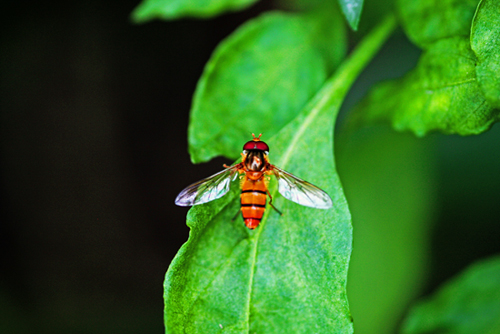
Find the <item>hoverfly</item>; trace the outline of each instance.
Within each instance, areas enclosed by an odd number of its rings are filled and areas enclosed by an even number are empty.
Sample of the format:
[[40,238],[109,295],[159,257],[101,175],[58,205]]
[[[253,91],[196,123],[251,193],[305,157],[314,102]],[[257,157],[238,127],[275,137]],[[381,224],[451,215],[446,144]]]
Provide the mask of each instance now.
[[224,165],[224,170],[189,186],[180,192],[175,201],[176,206],[191,206],[206,203],[224,196],[229,191],[231,182],[240,174],[241,196],[240,194],[241,211],[245,224],[251,230],[258,226],[263,216],[268,195],[270,199],[269,204],[279,213],[272,203],[272,198],[268,190],[268,184],[270,177],[273,173],[278,180],[278,190],[285,198],[301,205],[321,209],[327,209],[333,206],[332,200],[327,193],[315,186],[271,164],[268,159],[269,147],[266,143],[260,140],[261,134],[257,137],[252,133],[253,139],[243,145],[242,159],[240,163],[230,166]]

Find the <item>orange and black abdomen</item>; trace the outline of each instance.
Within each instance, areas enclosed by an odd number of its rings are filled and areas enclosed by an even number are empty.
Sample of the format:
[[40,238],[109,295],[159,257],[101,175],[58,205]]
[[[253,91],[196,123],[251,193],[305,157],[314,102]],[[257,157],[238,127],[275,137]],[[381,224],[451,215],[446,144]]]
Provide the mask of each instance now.
[[256,228],[259,224],[264,213],[267,199],[266,193],[267,187],[263,177],[256,180],[253,180],[245,176],[241,186],[242,191],[241,196],[241,209],[243,218],[246,226],[251,229]]

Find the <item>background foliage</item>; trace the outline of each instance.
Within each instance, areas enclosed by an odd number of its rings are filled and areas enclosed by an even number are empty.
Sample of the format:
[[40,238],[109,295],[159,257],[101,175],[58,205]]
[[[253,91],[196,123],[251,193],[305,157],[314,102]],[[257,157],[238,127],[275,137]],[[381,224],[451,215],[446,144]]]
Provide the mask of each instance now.
[[[163,333],[161,285],[166,267],[187,237],[188,229],[184,224],[185,211],[170,204],[183,186],[219,170],[222,160],[203,166],[192,166],[187,155],[186,130],[191,96],[204,65],[217,44],[244,22],[277,5],[266,2],[240,2],[236,9],[248,9],[205,21],[187,20],[132,25],[126,20],[138,1],[54,3],[2,4],[0,120],[2,185],[0,237],[3,248],[0,275],[0,332],[5,333],[115,333]],[[498,200],[500,157],[497,148],[498,134],[495,109],[489,108],[475,122],[460,129],[490,130],[478,136],[463,137],[432,134],[422,141],[378,127],[348,134],[337,142],[338,169],[353,216],[354,247],[347,290],[357,333],[394,332],[416,297],[426,295],[426,301],[408,315],[420,316],[437,301],[444,300],[449,306],[457,290],[482,302],[470,281],[491,269],[473,265],[464,278],[436,289],[477,260],[498,253]],[[498,108],[496,67],[498,63],[496,44],[484,43],[490,31],[495,34],[496,25],[480,17],[492,15],[491,2],[484,1],[474,19],[475,1],[421,1],[438,10],[404,12],[399,1],[397,6],[400,17],[425,17],[432,27],[416,26],[425,36],[415,37],[409,26],[421,20],[406,22],[405,31],[413,43],[424,50],[415,71],[399,80],[403,84],[379,90],[411,87],[417,99],[428,83],[420,78],[447,68],[436,56],[444,50],[463,49],[465,35],[470,35],[471,49],[458,58],[450,75],[473,75],[468,68],[472,49],[479,86],[466,87],[465,92],[479,91],[493,108]],[[375,82],[404,76],[417,62],[420,52],[400,33],[391,40],[357,82],[343,106],[347,111]],[[353,41],[370,30],[385,8],[391,8],[391,2],[367,2]],[[436,316],[436,328],[462,330]],[[464,21],[452,15],[473,20],[472,31],[460,24]],[[451,30],[434,27],[441,22],[450,22]],[[409,317],[403,327],[417,333]],[[419,126],[410,130],[424,134],[428,128]],[[432,36],[428,31],[440,31],[448,35]],[[458,5],[456,13],[442,8]],[[433,16],[440,13],[448,15],[446,20]],[[404,124],[405,114],[393,124]],[[396,103],[388,99],[384,107]]]

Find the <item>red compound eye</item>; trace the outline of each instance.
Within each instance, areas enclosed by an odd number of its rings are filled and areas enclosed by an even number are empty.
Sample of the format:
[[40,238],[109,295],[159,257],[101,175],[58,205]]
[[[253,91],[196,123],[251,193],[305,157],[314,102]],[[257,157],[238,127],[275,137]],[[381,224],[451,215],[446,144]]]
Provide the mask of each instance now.
[[269,151],[269,147],[268,146],[265,142],[261,141],[249,141],[244,145],[243,150],[252,150]]

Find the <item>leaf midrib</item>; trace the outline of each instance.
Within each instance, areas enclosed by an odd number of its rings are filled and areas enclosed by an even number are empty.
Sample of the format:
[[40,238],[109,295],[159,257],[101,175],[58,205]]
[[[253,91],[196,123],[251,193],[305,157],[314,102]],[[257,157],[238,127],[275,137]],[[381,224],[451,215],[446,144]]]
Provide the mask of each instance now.
[[[280,160],[280,166],[286,166],[292,155],[293,150],[296,146],[299,139],[304,133],[311,123],[322,109],[321,108],[328,100],[331,97],[324,93],[323,96],[312,110],[306,117],[304,121],[299,128],[296,135],[294,136],[284,154]],[[247,322],[248,333],[250,333],[250,321],[251,311],[250,313],[253,288],[253,284],[255,273],[258,246],[260,241],[260,237],[268,217],[270,211],[269,209],[264,212],[260,228],[258,228],[257,232],[253,238],[255,240],[253,249],[248,292],[248,301],[246,310],[247,318],[246,324]],[[311,101],[317,100],[317,96],[323,93],[326,88],[331,84],[331,79],[326,82],[324,89],[323,87]],[[273,198],[276,194],[277,190],[273,190]],[[299,113],[296,117],[300,117]]]
[[[280,160],[280,166],[285,168],[292,155],[293,150],[297,145],[298,141],[315,118],[323,109],[329,103],[342,100],[359,74],[380,48],[385,41],[396,27],[396,21],[394,15],[389,15],[360,42],[358,46],[348,58],[341,64],[337,70],[330,78],[326,80],[323,86],[319,91],[295,118],[291,120],[288,124],[290,124],[299,117],[306,113],[308,108],[312,105],[311,111],[306,116],[297,133],[293,138]],[[270,210],[266,210],[262,219],[260,228],[252,239],[255,240],[252,256],[251,267],[249,282],[246,314],[247,332],[250,334],[251,301],[252,297],[258,247],[262,231],[265,226]],[[336,115],[340,108],[340,103],[337,105],[333,104],[337,109],[332,111],[333,122],[332,127],[334,126]],[[275,189],[272,195],[276,195],[277,190]]]

